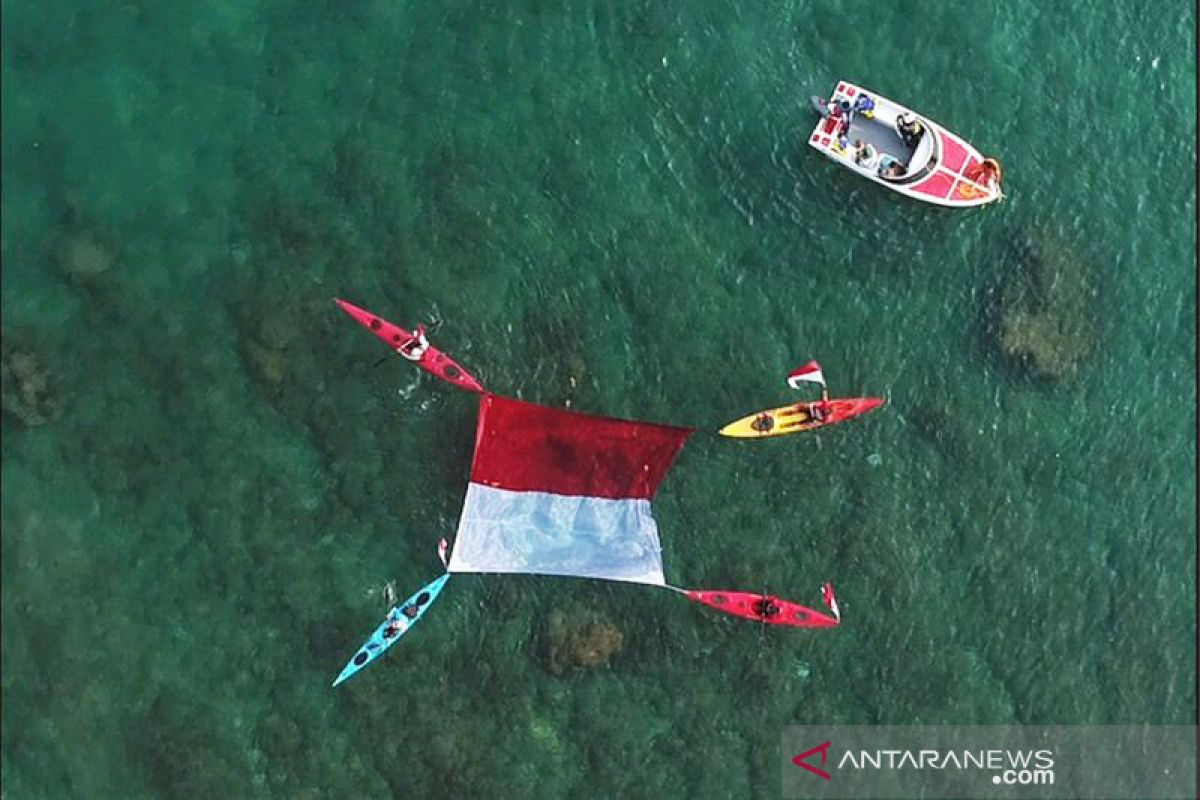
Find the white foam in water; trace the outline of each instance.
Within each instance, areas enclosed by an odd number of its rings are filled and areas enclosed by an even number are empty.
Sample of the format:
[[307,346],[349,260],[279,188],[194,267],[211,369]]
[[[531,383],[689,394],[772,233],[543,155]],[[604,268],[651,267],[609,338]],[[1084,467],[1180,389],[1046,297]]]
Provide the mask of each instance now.
[[421,380],[421,376],[420,372],[417,372],[408,384],[399,388],[397,392],[401,398],[406,400],[410,398],[415,390],[420,384]]

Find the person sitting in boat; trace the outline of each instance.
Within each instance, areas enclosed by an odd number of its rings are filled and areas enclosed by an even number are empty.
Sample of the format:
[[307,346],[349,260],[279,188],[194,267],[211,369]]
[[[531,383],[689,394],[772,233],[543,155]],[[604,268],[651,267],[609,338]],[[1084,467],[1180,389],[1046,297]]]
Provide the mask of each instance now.
[[768,619],[779,614],[782,610],[776,602],[774,597],[762,597],[752,603],[752,610],[755,614],[764,619]]
[[410,619],[414,619],[418,616],[421,607],[429,601],[430,597],[428,592],[423,592],[416,597],[412,603],[401,609],[401,613]]
[[860,140],[854,142],[856,150],[854,158],[855,163],[864,168],[873,169],[878,158],[878,153],[874,147],[869,143],[865,143]]
[[902,177],[906,174],[906,170],[904,166],[900,161],[890,154],[882,153],[878,167],[878,175],[886,179]]
[[986,158],[980,163],[966,172],[966,177],[988,188],[992,188],[996,184],[1000,183],[1002,174],[999,162],[993,158]]
[[896,124],[896,131],[907,147],[915,149],[925,131],[923,124],[912,115],[904,114],[897,117]]
[[394,615],[389,620],[388,624],[385,628],[383,633],[384,639],[390,639],[401,633],[409,622],[400,615]]
[[856,100],[853,107],[854,111],[861,114],[868,119],[874,119],[875,101],[865,93],[861,93]]
[[768,432],[774,428],[774,419],[771,414],[763,413],[755,417],[750,424],[751,427],[754,431],[762,433]]
[[832,410],[832,406],[830,402],[828,389],[822,385],[822,395],[819,401],[805,403],[801,403],[798,407],[806,412],[810,422],[825,422],[828,418]]
[[398,347],[397,350],[401,356],[411,361],[419,361],[424,355],[429,348],[430,344],[426,337],[426,327],[422,324],[418,324],[412,337],[406,342]]

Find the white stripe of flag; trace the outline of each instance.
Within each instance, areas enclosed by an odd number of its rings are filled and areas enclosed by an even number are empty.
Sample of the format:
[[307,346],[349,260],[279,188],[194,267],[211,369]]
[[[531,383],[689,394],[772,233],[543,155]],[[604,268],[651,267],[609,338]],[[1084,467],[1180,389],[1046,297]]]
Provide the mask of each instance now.
[[795,389],[799,389],[802,382],[811,382],[820,384],[823,388],[826,385],[820,365],[816,360],[812,360],[802,366],[797,368],[790,373],[787,378],[787,382],[789,386]]

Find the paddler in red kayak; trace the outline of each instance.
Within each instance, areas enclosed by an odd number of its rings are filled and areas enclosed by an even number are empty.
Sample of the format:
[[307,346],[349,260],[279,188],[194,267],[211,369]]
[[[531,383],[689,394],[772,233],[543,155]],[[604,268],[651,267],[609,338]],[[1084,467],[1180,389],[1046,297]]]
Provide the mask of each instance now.
[[775,602],[778,599],[773,596],[764,596],[753,602],[751,606],[752,611],[764,620],[772,618],[777,615],[782,611],[781,607]]
[[430,346],[430,344],[426,337],[426,327],[422,324],[418,324],[412,337],[406,342],[396,348],[397,352],[403,357],[411,361],[420,361]]
[[384,633],[384,638],[390,638],[402,632],[412,620],[419,616],[421,607],[429,601],[430,597],[429,592],[422,592],[412,603],[401,608],[399,613],[391,619]]

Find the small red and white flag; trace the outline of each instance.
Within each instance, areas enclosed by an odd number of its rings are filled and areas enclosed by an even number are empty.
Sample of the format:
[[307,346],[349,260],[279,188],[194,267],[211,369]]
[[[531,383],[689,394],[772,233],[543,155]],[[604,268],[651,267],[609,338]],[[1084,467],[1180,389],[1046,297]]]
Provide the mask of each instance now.
[[447,552],[448,554],[449,543],[447,539],[443,537],[440,540],[438,544],[438,553],[439,557],[442,562],[444,567],[448,566]]
[[840,612],[832,584],[833,583],[827,582],[822,586],[822,598],[824,602],[836,619],[840,621]]
[[787,382],[791,388],[799,389],[802,382],[810,382],[820,384],[823,388],[826,385],[820,365],[817,361],[813,360],[797,368],[790,373],[787,378]]

